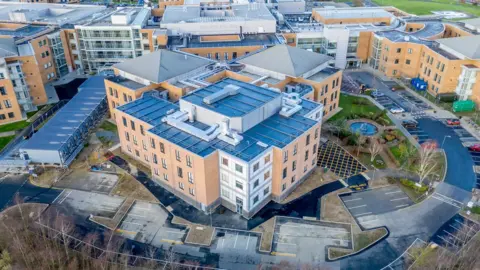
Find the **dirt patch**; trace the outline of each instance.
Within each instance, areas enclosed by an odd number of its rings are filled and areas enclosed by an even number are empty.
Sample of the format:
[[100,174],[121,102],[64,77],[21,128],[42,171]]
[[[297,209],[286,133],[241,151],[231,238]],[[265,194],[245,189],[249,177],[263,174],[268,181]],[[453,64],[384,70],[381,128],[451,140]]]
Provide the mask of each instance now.
[[112,152],[115,155],[120,157],[126,161],[129,165],[133,174],[135,174],[134,172],[138,170],[139,170],[146,174],[150,177],[152,177],[151,173],[151,169],[146,165],[122,152],[120,147]]
[[145,201],[158,204],[159,200],[146,188],[132,176],[124,171],[120,176],[117,184],[110,194],[124,197],[128,197],[133,198],[137,200]]
[[212,227],[193,224],[189,226],[189,231],[186,238],[185,243],[201,245],[206,246],[210,246],[212,241],[213,235],[215,229]]
[[55,168],[51,167],[39,167],[35,168],[35,173],[38,177],[29,176],[29,181],[34,185],[49,188],[65,173],[64,169]]
[[345,208],[342,202],[338,196],[338,194],[343,193],[350,192],[351,190],[347,188],[342,188],[342,189],[332,192],[322,197],[321,207],[321,220],[328,221],[355,224],[351,229],[355,232],[360,232],[360,228],[356,224],[353,218],[350,214]]
[[295,188],[295,190],[280,203],[285,204],[303,196],[304,195],[321,186],[330,182],[337,180],[339,177],[332,172],[328,171],[325,173],[323,172],[323,168],[317,167],[314,171],[305,181]]
[[386,177],[374,177],[377,179],[371,180],[368,182],[369,186],[370,189],[375,188],[383,187],[391,185],[395,185],[396,181],[392,181],[392,180]]
[[9,218],[11,218],[17,220],[25,219],[36,220],[45,209],[49,206],[48,204],[32,203],[21,203],[23,204],[18,204],[10,207],[1,212],[0,213],[0,219]]
[[275,223],[275,217],[272,217],[272,218],[256,227],[250,231],[261,233],[262,233],[262,237],[261,238],[259,251],[264,252],[271,252],[273,239]]

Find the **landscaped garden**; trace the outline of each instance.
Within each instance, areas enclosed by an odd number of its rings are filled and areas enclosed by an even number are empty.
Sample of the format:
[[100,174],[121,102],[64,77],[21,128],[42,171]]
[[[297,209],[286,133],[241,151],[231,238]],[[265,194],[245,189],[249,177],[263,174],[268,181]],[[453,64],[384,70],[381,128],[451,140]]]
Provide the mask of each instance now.
[[332,122],[339,121],[357,119],[368,119],[373,121],[381,125],[386,126],[390,125],[394,122],[387,116],[386,111],[383,111],[376,106],[366,98],[354,96],[344,94],[340,94],[340,99],[339,106],[343,109],[327,121]]

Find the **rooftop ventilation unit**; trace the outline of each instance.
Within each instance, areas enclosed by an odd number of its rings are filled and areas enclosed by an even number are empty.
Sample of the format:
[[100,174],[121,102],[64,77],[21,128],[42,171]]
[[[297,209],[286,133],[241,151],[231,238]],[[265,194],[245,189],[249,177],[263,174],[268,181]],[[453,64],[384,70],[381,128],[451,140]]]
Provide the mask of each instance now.
[[227,97],[232,96],[238,94],[238,89],[239,91],[240,87],[230,84],[226,86],[221,90],[216,92],[208,96],[204,97],[203,102],[209,105],[210,105]]

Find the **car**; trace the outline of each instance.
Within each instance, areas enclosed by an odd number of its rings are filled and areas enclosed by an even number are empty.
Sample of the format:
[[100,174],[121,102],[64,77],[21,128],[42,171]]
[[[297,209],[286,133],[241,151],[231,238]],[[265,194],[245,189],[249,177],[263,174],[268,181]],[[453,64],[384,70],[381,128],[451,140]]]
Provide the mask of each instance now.
[[474,144],[476,145],[469,146],[468,149],[469,150],[473,152],[480,152],[480,144]]
[[402,126],[406,128],[416,128],[418,124],[416,121],[412,120],[406,120],[402,121]]
[[396,114],[405,112],[406,111],[402,108],[398,107],[392,107],[389,109],[391,113]]
[[456,126],[460,125],[460,120],[456,119],[447,119],[446,123],[448,123],[446,124],[452,126]]
[[438,145],[436,141],[430,139],[421,144],[421,147],[424,149],[434,149],[438,148]]
[[380,97],[384,96],[384,93],[380,92],[377,90],[373,90],[370,94],[371,96],[375,98],[376,97]]

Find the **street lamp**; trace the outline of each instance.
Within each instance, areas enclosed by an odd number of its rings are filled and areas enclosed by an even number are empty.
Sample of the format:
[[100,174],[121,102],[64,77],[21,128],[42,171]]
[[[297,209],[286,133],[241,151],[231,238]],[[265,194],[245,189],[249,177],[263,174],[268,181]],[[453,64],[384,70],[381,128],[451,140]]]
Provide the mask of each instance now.
[[442,142],[441,147],[442,149],[443,147],[443,146],[445,142],[446,138],[451,138],[451,136],[449,135],[445,135]]

